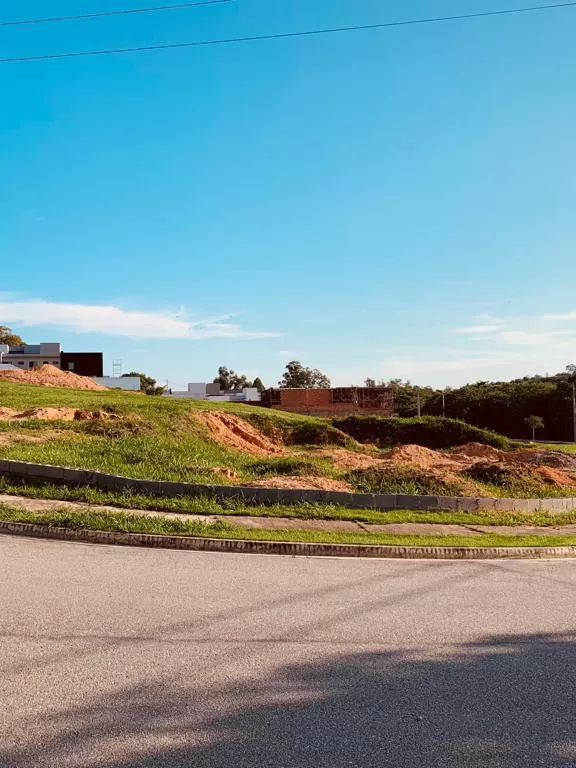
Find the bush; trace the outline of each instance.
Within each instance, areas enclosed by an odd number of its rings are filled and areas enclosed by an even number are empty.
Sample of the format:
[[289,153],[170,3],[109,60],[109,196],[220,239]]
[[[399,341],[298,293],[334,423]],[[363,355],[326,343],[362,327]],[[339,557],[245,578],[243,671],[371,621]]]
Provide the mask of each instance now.
[[404,418],[385,418],[374,416],[348,416],[350,417],[333,419],[333,426],[362,443],[373,443],[382,448],[391,447],[402,444],[415,444],[434,449],[449,448],[471,442],[478,442],[504,450],[511,447],[510,441],[495,433],[472,426],[462,421],[440,417]]
[[350,438],[345,433],[329,424],[302,423],[292,425],[285,438],[285,443],[289,445],[314,445],[318,446],[331,445],[343,446],[350,442]]
[[348,435],[336,428],[328,421],[311,421],[286,419],[276,416],[272,418],[267,414],[259,414],[250,413],[243,417],[264,434],[273,440],[288,445],[315,445],[319,446],[330,445],[344,446],[350,442]]
[[347,474],[344,479],[358,491],[366,493],[420,495],[445,496],[457,496],[462,495],[462,487],[456,482],[450,482],[434,477],[420,469],[404,466],[383,469],[379,468],[354,469]]

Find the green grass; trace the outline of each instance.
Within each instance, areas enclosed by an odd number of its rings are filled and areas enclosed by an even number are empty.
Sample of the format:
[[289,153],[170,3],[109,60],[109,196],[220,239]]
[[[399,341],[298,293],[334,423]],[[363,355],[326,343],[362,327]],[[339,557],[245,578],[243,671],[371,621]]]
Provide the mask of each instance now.
[[0,505],[0,520],[23,523],[33,523],[53,527],[62,527],[77,530],[98,530],[122,532],[267,541],[288,541],[320,543],[411,546],[487,547],[507,547],[528,546],[532,547],[576,545],[576,536],[505,536],[490,534],[474,536],[404,536],[400,535],[331,533],[312,531],[273,531],[261,530],[247,531],[225,522],[207,523],[160,517],[150,517],[122,512],[57,510],[38,512],[14,509],[6,505]]
[[449,482],[432,476],[424,471],[414,467],[400,465],[395,467],[387,467],[385,471],[379,468],[364,468],[352,470],[345,475],[344,479],[360,492],[383,494],[432,495],[447,496],[463,496],[462,485],[455,482]]
[[[44,442],[16,442],[0,446],[0,457],[56,465],[97,470],[129,477],[213,484],[238,484],[275,475],[314,475],[347,480],[358,491],[389,493],[461,495],[458,485],[438,481],[417,470],[398,469],[384,473],[371,470],[345,471],[328,459],[317,455],[312,446],[336,444],[361,452],[369,450],[332,426],[328,419],[321,419],[234,403],[211,403],[199,401],[182,401],[111,391],[70,390],[0,382],[0,405],[22,410],[33,407],[70,407],[86,410],[105,410],[122,418],[108,421],[84,421],[62,422],[30,420],[21,422],[0,422],[0,432],[37,439],[46,438]],[[281,439],[288,445],[301,446],[297,453],[289,448],[286,455],[259,458],[221,446],[212,440],[207,430],[193,415],[206,410],[226,411],[242,417],[271,436]],[[574,495],[574,491],[544,484],[517,482],[499,485],[483,482],[482,487],[486,496],[546,497]],[[420,429],[419,423],[401,419],[403,429]],[[436,421],[432,425],[435,435],[439,428]],[[372,420],[363,419],[360,424],[372,424]],[[395,430],[401,427],[393,420]]]
[[332,505],[311,504],[283,505],[250,505],[235,499],[219,502],[211,498],[201,497],[187,497],[165,498],[130,492],[106,491],[86,486],[78,487],[50,484],[29,485],[0,477],[0,493],[20,496],[33,499],[49,499],[148,511],[156,511],[200,515],[252,516],[266,518],[316,519],[360,522],[368,524],[415,523],[478,525],[519,525],[556,526],[576,523],[576,510],[553,514],[545,512],[523,513],[495,511],[471,512],[416,511],[404,510],[378,511],[349,509]]
[[223,447],[211,440],[207,429],[193,418],[195,413],[210,410],[226,411],[242,417],[293,444],[316,439],[320,445],[333,438],[338,444],[354,445],[352,440],[331,427],[329,421],[268,410],[263,416],[261,408],[232,403],[216,404],[193,400],[181,401],[116,392],[104,392],[60,389],[0,382],[0,405],[17,409],[36,407],[70,407],[89,410],[106,410],[122,418],[109,421],[46,421],[0,422],[0,430],[16,435],[33,433],[38,438],[44,432],[50,437],[43,443],[20,442],[0,447],[0,456],[4,458],[90,469],[141,478],[209,483],[230,482],[214,468],[232,469],[240,479],[258,479],[264,476],[287,474],[293,465],[296,474],[335,476],[337,472],[330,461],[311,455],[305,458],[292,456],[259,458]]
[[539,449],[550,450],[554,450],[571,454],[576,454],[576,443],[554,444],[542,444],[538,443],[533,446]]

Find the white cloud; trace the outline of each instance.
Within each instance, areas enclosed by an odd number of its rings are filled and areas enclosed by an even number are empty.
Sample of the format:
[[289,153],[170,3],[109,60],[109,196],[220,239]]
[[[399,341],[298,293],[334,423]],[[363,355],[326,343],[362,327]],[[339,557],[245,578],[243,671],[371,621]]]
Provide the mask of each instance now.
[[556,314],[546,314],[542,316],[541,320],[552,321],[567,321],[576,320],[576,311],[569,311],[571,312]]
[[497,331],[506,326],[505,321],[499,317],[496,317],[488,313],[477,314],[475,318],[477,324],[466,327],[456,328],[451,331],[456,334],[485,334]]
[[576,330],[567,330],[563,331],[555,331],[551,332],[537,331],[533,332],[525,331],[508,331],[500,333],[500,338],[505,344],[532,345],[538,346],[543,345],[549,345],[559,339],[572,336],[576,336]]
[[164,312],[130,311],[113,306],[59,303],[36,300],[26,301],[5,301],[0,301],[0,317],[4,323],[22,326],[55,326],[75,332],[88,333],[99,333],[136,338],[189,339],[195,340],[213,338],[256,339],[275,337],[280,334],[270,332],[245,330],[239,325],[227,322],[222,322],[223,318],[208,318],[192,322],[183,318],[180,313],[174,315]]
[[498,331],[501,327],[501,325],[475,325],[477,326],[472,326],[453,329],[453,334],[482,334],[494,332]]

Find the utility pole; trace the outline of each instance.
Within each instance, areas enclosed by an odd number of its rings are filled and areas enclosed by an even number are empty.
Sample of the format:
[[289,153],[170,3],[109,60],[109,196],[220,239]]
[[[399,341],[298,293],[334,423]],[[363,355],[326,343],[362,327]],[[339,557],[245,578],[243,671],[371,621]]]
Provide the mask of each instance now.
[[576,444],[576,384],[574,381],[572,384],[572,399],[573,421],[573,439]]
[[418,390],[417,395],[417,417],[420,418],[421,416],[421,403],[420,394]]

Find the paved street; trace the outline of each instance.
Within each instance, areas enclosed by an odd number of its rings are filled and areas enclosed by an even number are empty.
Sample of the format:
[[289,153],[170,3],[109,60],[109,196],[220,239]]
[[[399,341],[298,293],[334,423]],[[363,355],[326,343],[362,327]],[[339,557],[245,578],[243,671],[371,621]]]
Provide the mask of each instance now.
[[576,561],[536,562],[426,562],[314,559],[212,554],[105,547],[0,536],[0,768],[324,768],[425,766],[429,768],[576,766]]

